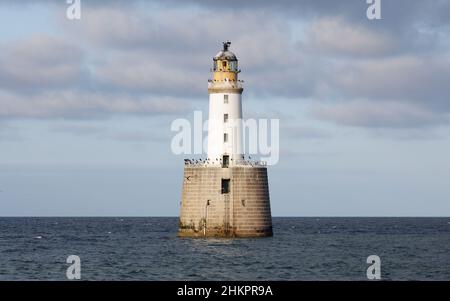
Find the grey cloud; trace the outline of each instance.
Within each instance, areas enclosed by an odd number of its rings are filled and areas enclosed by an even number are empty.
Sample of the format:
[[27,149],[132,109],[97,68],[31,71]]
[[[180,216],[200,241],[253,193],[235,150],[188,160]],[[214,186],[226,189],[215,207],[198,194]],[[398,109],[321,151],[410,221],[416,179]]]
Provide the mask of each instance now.
[[440,134],[436,129],[424,128],[396,128],[392,129],[392,128],[388,129],[384,128],[372,128],[368,131],[371,138],[385,138],[392,139],[396,141],[401,140],[432,140],[446,138],[446,137]]
[[11,125],[1,120],[0,121],[0,142],[5,141],[17,141],[22,140],[22,138],[20,134],[20,129],[16,126]]
[[[365,0],[342,0],[338,1],[332,0],[281,0],[277,1],[267,0],[251,0],[247,1],[233,0],[226,1],[220,0],[206,0],[202,1],[194,0],[184,0],[186,1],[172,2],[171,5],[193,5],[203,7],[210,9],[217,9],[238,11],[247,10],[265,10],[289,16],[334,16],[339,15],[351,20],[366,21],[366,12],[368,5]],[[428,1],[414,0],[396,0],[394,1],[382,1],[382,11],[383,23],[379,22],[378,26],[385,26],[383,24],[390,27],[395,25],[399,26],[418,20],[426,20],[434,24],[449,24],[450,18],[447,12],[450,11],[450,3],[447,1],[436,1],[431,5]],[[163,3],[168,1],[157,1]]]
[[57,123],[52,125],[48,128],[53,132],[60,133],[68,133],[79,136],[88,135],[97,135],[105,133],[107,130],[107,128],[103,126],[93,125],[89,124],[69,123]]
[[[376,21],[369,21],[366,17],[366,12],[368,5],[365,0],[327,0],[319,1],[315,0],[255,1],[241,1],[237,0],[227,1],[215,0],[198,2],[199,1],[182,1],[186,5],[199,5],[209,10],[234,11],[262,11],[269,12],[273,15],[293,20],[309,21],[319,18],[334,18],[338,17],[345,20],[353,26],[366,28],[384,35],[387,31],[394,37],[401,51],[410,53],[425,52],[447,51],[448,44],[441,45],[442,38],[449,39],[450,15],[446,12],[450,11],[450,1],[436,1],[432,3],[419,0],[406,0],[382,1],[382,20]],[[341,43],[345,46],[347,39],[343,39]]]
[[364,57],[371,56],[381,56],[392,53],[398,46],[394,38],[387,32],[381,33],[370,29],[360,24],[352,24],[347,22],[341,17],[326,17],[320,18],[313,21],[306,33],[307,38],[304,42],[304,48],[311,51],[333,56],[337,55],[360,56]]
[[307,151],[303,151],[288,149],[281,149],[280,156],[280,161],[282,160],[294,158],[296,159],[301,158],[308,157],[318,157],[322,158],[331,157],[335,157],[340,156],[340,153],[336,152],[327,152]]
[[83,73],[82,62],[83,55],[80,49],[60,39],[44,35],[35,35],[24,39],[7,44],[0,45],[0,87],[12,89],[11,88],[23,91],[31,89],[36,89],[53,87],[61,87],[73,85],[81,79]]
[[315,106],[311,109],[310,113],[314,116],[320,119],[335,122],[333,123],[344,125],[365,127],[396,128],[421,127],[446,123],[450,121],[448,114],[444,114],[431,111],[424,107],[410,103],[398,102],[386,102],[380,103],[364,101],[355,101],[329,105],[321,105]]
[[160,134],[149,131],[131,131],[111,129],[104,126],[93,125],[89,124],[81,123],[69,123],[58,123],[54,124],[49,128],[52,132],[59,133],[70,134],[78,136],[93,136],[98,139],[113,140],[124,142],[146,142],[165,141],[168,137],[162,137]]
[[298,139],[302,140],[303,139],[322,139],[331,138],[332,136],[330,132],[326,130],[318,128],[307,126],[288,126],[280,128],[282,133],[286,133],[289,138]]
[[[88,13],[91,9],[107,7],[113,9],[138,9],[142,3],[153,5],[152,10],[163,11],[170,9],[184,9],[203,10],[209,13],[244,12],[269,12],[273,15],[283,16],[284,18],[305,19],[328,16],[340,16],[355,22],[369,23],[366,17],[366,12],[368,5],[365,0],[342,0],[338,1],[332,0],[281,0],[277,1],[267,0],[249,0],[245,1],[237,0],[180,0],[176,1],[154,0],[131,0],[127,1],[113,0],[107,2],[100,0],[90,0],[83,3],[83,12]],[[382,21],[374,23],[377,28],[388,28],[392,31],[405,32],[413,25],[425,25],[436,27],[450,24],[450,17],[448,13],[450,6],[449,1],[434,1],[431,5],[429,1],[414,0],[382,1]],[[5,0],[2,2],[11,5],[22,5],[35,4],[37,1],[25,0],[19,1]],[[68,6],[59,0],[40,0],[40,3],[51,3],[56,4],[60,7]]]
[[169,10],[158,16],[150,16],[126,10],[115,10],[107,8],[95,8],[88,12],[80,27],[67,28],[74,35],[100,47],[95,51],[103,54],[103,62],[96,65],[93,71],[102,84],[115,88],[121,87],[127,89],[179,96],[197,97],[203,95],[206,90],[206,80],[211,76],[207,73],[212,64],[212,58],[220,49],[222,40],[232,40],[232,50],[238,55],[243,71],[242,78],[247,81],[252,90],[270,94],[277,92],[289,94],[286,88],[286,81],[296,81],[295,87],[299,85],[297,75],[286,77],[286,70],[290,68],[294,72],[303,69],[298,67],[301,63],[291,41],[290,28],[288,23],[281,19],[261,12],[253,14],[247,12],[239,13],[223,13],[219,19],[213,15],[201,12],[192,15],[184,12]]
[[158,133],[151,133],[148,131],[119,131],[111,133],[108,137],[111,139],[119,141],[128,142],[162,142],[162,141],[166,142],[168,139],[167,137],[162,135]]
[[[206,70],[210,67],[210,59],[220,45],[218,37],[232,37],[232,48],[239,56],[243,72],[241,76],[246,82],[246,90],[250,95],[270,97],[274,95],[288,97],[320,97],[328,90],[337,95],[344,93],[344,97],[363,97],[376,100],[384,93],[385,98],[406,99],[412,94],[414,98],[423,98],[431,92],[442,91],[442,83],[447,79],[445,65],[426,58],[410,55],[411,61],[397,57],[404,47],[388,32],[375,30],[366,23],[352,23],[340,17],[324,17],[314,20],[308,27],[306,40],[298,42],[288,23],[275,15],[265,12],[225,12],[219,19],[201,12],[190,16],[170,9],[159,17],[151,17],[134,12],[100,8],[90,10],[82,25],[85,36],[93,43],[100,43],[108,51],[104,53],[105,63],[97,65],[94,71],[101,82],[112,89],[120,88],[175,96],[200,97],[205,90],[207,74]],[[335,69],[333,60],[339,59],[339,55],[347,55]],[[416,88],[414,94],[403,88],[405,83]],[[376,57],[371,61],[360,61],[354,57]],[[395,80],[391,80],[386,74],[400,74]],[[121,55],[110,55],[115,51],[120,51]],[[384,54],[392,56],[378,58]],[[433,65],[438,72],[433,73]],[[433,80],[427,81],[427,76]]]
[[[19,99],[20,84],[13,88],[12,82],[24,83],[27,78],[14,77],[3,68],[4,89],[12,90],[16,103],[10,104],[3,99],[12,95],[0,95],[0,102],[5,105],[0,111],[2,116],[69,116],[72,109],[74,116],[100,116],[117,113],[137,114],[141,113],[176,112],[187,99],[206,97],[206,81],[212,58],[223,40],[229,39],[233,42],[232,49],[239,57],[242,70],[241,78],[245,80],[245,94],[255,98],[269,101],[275,97],[285,97],[297,102],[307,98],[326,105],[316,108],[313,116],[340,124],[370,127],[414,127],[448,122],[444,116],[450,109],[447,99],[450,94],[448,48],[450,18],[443,13],[450,5],[442,0],[432,5],[419,1],[383,1],[383,21],[368,21],[365,16],[366,1],[254,1],[157,2],[157,10],[143,12],[132,6],[103,5],[97,1],[86,3],[81,23],[61,20],[59,24],[71,38],[83,45],[84,57],[73,53],[73,73],[55,68],[54,75],[41,73],[40,79],[55,79],[48,82],[35,81],[34,85],[47,91],[44,96],[34,95],[27,100]],[[67,66],[58,57],[45,59],[46,53],[38,53],[27,60],[37,64]],[[51,91],[73,81],[79,83],[79,91]],[[80,74],[80,65],[89,61],[89,74]],[[173,101],[175,109],[169,103],[155,101],[165,96]],[[220,19],[213,13],[220,8]],[[301,23],[297,29],[291,25]],[[15,62],[10,69],[20,65]]]
[[209,69],[213,56],[220,50],[222,41],[229,40],[233,41],[232,48],[244,59],[248,67],[259,67],[274,63],[289,64],[294,57],[287,55],[286,51],[290,51],[290,28],[288,23],[282,18],[264,12],[234,12],[222,13],[219,19],[213,14],[202,12],[196,12],[188,14],[184,11],[170,9],[154,14],[147,15],[134,10],[117,10],[106,8],[97,8],[88,11],[84,21],[74,26],[67,26],[68,30],[79,38],[83,39],[104,49],[108,47],[109,52],[127,50],[134,54],[139,52],[147,54],[147,59],[162,59],[167,63],[171,63],[179,67],[190,68],[198,68],[200,64]]
[[450,111],[450,105],[447,100],[450,93],[450,60],[446,57],[428,57],[406,56],[398,56],[391,58],[351,62],[347,62],[337,67],[336,72],[337,76],[330,80],[330,84],[336,89],[340,91],[342,96],[359,98],[364,97],[369,97],[376,100],[383,99],[391,100],[396,99],[407,101],[413,101],[422,102],[423,106],[444,107]]
[[170,114],[179,113],[184,111],[190,106],[185,102],[168,98],[133,97],[133,99],[126,95],[114,95],[90,93],[82,93],[71,91],[64,91],[60,92],[48,92],[26,97],[22,95],[13,94],[5,92],[0,93],[0,118],[24,117],[35,118],[53,118],[57,117],[72,118],[92,118],[106,116],[114,114],[133,114],[137,115],[160,114]]
[[291,122],[296,120],[296,114],[292,112],[286,112],[279,110],[275,108],[258,108],[257,106],[253,106],[250,108],[245,108],[245,113],[243,117],[245,119],[279,119],[283,121],[284,122]]
[[206,92],[206,86],[207,72],[202,73],[195,70],[189,71],[188,68],[185,69],[173,67],[169,61],[166,66],[165,61],[156,60],[150,55],[141,55],[137,54],[132,56],[125,55],[120,57],[116,57],[108,63],[97,66],[94,75],[97,81],[103,85],[111,87],[111,89],[120,89],[124,91],[130,91],[147,92],[156,95],[167,95],[187,97],[198,96],[204,96]]

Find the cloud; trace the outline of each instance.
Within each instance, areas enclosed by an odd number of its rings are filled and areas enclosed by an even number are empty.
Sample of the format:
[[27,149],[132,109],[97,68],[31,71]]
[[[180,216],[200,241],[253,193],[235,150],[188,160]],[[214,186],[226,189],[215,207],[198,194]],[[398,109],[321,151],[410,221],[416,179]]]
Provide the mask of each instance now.
[[343,97],[352,97],[356,98],[367,97],[375,100],[386,99],[396,99],[408,102],[413,101],[421,102],[425,106],[437,107],[439,104],[445,106],[450,110],[450,106],[447,99],[450,94],[450,87],[447,82],[450,82],[450,61],[448,57],[442,56],[425,57],[415,56],[396,56],[396,57],[373,60],[368,60],[353,62],[342,64],[336,68],[337,76],[330,80],[331,85],[340,92]]
[[81,50],[63,40],[43,34],[38,35],[36,34],[24,39],[18,40],[11,43],[0,45],[0,87],[19,90],[44,89],[70,86],[76,84],[81,79],[83,72],[83,54]]
[[286,133],[290,138],[299,139],[318,139],[331,138],[332,136],[330,132],[329,131],[318,128],[306,126],[288,126],[281,129],[282,133]]
[[380,33],[370,29],[360,24],[352,24],[347,22],[341,17],[330,17],[326,18],[321,18],[314,20],[306,32],[307,38],[305,47],[311,51],[335,55],[362,56],[381,56],[392,52],[397,46],[393,37],[386,33]]
[[111,129],[104,126],[94,125],[83,123],[69,123],[66,122],[53,124],[49,127],[49,130],[55,133],[71,134],[77,136],[93,136],[99,139],[113,140],[117,141],[126,142],[145,142],[166,141],[168,137],[163,137],[159,132],[155,133],[150,131],[124,130]]
[[112,60],[106,64],[97,67],[94,73],[96,79],[100,84],[114,89],[123,91],[144,92],[150,93],[154,95],[166,95],[187,97],[206,96],[206,75],[199,72],[185,70],[169,65],[164,65],[164,61],[156,60],[150,56],[144,56],[137,54],[133,56],[123,55]]
[[0,142],[7,141],[17,141],[22,139],[19,129],[17,126],[13,126],[1,120],[0,121]]
[[385,138],[392,139],[396,141],[401,140],[430,140],[441,139],[446,137],[446,135],[443,135],[433,128],[428,128],[421,127],[423,128],[388,128],[390,129],[383,128],[370,128],[369,134],[371,138],[380,138],[384,139]]
[[331,121],[337,124],[343,125],[365,127],[397,128],[418,127],[428,126],[443,123],[447,123],[450,121],[449,116],[430,111],[423,107],[413,104],[398,102],[387,102],[377,103],[369,101],[353,101],[325,106],[323,105],[316,106],[311,109],[311,114],[317,118],[324,120]]
[[[383,4],[383,21],[369,22],[365,17],[366,1],[305,1],[264,1],[239,3],[239,9],[233,8],[234,1],[180,2],[175,3],[135,1],[129,7],[117,1],[112,5],[105,5],[98,1],[85,3],[81,22],[69,22],[60,11],[59,6],[56,13],[61,34],[52,37],[41,34],[0,46],[5,50],[0,53],[0,104],[0,116],[41,118],[72,117],[96,118],[114,114],[170,114],[186,108],[189,101],[206,98],[206,83],[214,54],[218,51],[222,40],[231,40],[233,50],[239,58],[246,95],[261,101],[271,101],[276,98],[287,98],[293,101],[313,101],[319,105],[313,115],[321,119],[341,124],[371,127],[410,127],[446,123],[445,113],[450,111],[449,97],[450,62],[448,55],[450,18],[441,12],[449,5],[440,1],[433,7],[420,1],[391,1]],[[220,19],[213,13],[220,9]]]
[[[253,0],[248,1],[232,0],[225,1],[221,0],[210,0],[206,1],[190,0],[172,2],[169,4],[179,6],[183,5],[201,7],[209,10],[232,11],[268,11],[278,15],[283,15],[289,18],[299,18],[337,16],[341,16],[346,19],[359,22],[369,22],[366,17],[366,11],[369,6],[366,1],[344,0],[337,1],[329,0],[325,1],[307,0],[282,0],[278,1],[266,0]],[[377,27],[390,28],[394,30],[403,30],[409,25],[419,23],[427,23],[435,25],[450,24],[450,18],[447,12],[450,11],[450,3],[447,1],[436,1],[432,6],[425,1],[397,0],[395,1],[383,1],[382,8],[382,22],[377,22]],[[166,3],[167,1],[158,0],[161,3]]]
[[69,133],[77,136],[92,135],[100,135],[106,132],[107,128],[103,126],[89,124],[69,123],[55,123],[57,124],[52,124],[49,128],[52,132],[61,133]]
[[[153,93],[187,97],[199,97],[205,95],[207,79],[211,76],[208,72],[212,66],[212,58],[220,49],[222,40],[232,40],[232,49],[238,56],[243,70],[242,77],[248,84],[249,92],[261,95],[271,95],[275,93],[290,94],[285,84],[295,82],[296,87],[302,84],[298,75],[298,70],[309,70],[301,67],[303,63],[297,52],[291,39],[291,28],[285,20],[264,12],[224,12],[219,19],[207,12],[196,12],[188,14],[184,11],[168,8],[158,14],[144,14],[128,9],[118,10],[109,8],[97,7],[87,11],[82,22],[66,28],[70,35],[89,45],[95,45],[95,52],[102,53],[102,58],[93,68],[93,76],[104,85],[114,89],[118,88],[136,91],[149,91]],[[305,83],[304,89],[309,89]]]
[[307,157],[308,158],[318,158],[337,157],[341,155],[341,154],[337,152],[317,151],[304,151],[293,149],[283,149],[282,147],[280,154],[280,160],[283,160],[296,159],[296,160]]
[[189,107],[188,103],[173,99],[167,98],[162,98],[130,97],[126,95],[114,95],[91,93],[82,93],[75,91],[47,92],[27,97],[0,91],[0,118],[57,118],[61,117],[66,118],[96,118],[103,117],[115,114],[133,114],[137,115],[160,114],[171,114],[183,112]]

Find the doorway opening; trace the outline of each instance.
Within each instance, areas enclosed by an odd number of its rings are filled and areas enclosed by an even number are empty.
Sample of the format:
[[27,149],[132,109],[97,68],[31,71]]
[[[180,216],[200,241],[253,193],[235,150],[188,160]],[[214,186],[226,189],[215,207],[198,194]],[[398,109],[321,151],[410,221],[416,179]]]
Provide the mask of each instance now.
[[229,166],[229,155],[224,155],[222,159],[222,168],[228,168]]
[[230,191],[230,179],[222,179],[221,184],[221,193],[224,194],[228,194]]

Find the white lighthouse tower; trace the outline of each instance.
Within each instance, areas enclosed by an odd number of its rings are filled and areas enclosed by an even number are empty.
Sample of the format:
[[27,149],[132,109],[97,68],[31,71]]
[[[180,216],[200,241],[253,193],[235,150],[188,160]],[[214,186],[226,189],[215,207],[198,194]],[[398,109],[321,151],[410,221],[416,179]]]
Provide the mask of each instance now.
[[263,237],[272,235],[272,225],[267,170],[266,165],[260,162],[244,160],[242,122],[242,97],[243,87],[238,78],[239,70],[237,57],[229,50],[231,42],[224,42],[222,50],[213,58],[212,79],[208,80],[209,103],[208,144],[207,158],[203,160],[193,160],[185,159],[184,175],[178,235],[186,237],[212,236],[217,237]]
[[208,146],[208,157],[213,163],[220,162],[225,165],[235,165],[236,162],[243,159],[242,122],[242,95],[243,89],[241,81],[238,78],[239,69],[238,68],[238,61],[235,55],[229,49],[231,42],[223,42],[223,48],[213,59],[213,78],[208,82],[209,102]]

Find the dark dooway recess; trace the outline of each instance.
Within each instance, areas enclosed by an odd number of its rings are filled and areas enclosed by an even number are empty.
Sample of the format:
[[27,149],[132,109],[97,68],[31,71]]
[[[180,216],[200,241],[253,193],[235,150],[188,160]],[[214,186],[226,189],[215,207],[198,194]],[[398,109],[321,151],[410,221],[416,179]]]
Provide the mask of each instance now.
[[222,167],[224,168],[228,168],[229,164],[229,157],[228,155],[224,155],[223,158],[222,163]]
[[222,194],[228,194],[230,191],[230,179],[222,179],[221,184],[221,190]]

